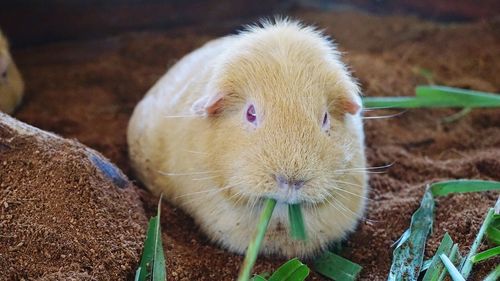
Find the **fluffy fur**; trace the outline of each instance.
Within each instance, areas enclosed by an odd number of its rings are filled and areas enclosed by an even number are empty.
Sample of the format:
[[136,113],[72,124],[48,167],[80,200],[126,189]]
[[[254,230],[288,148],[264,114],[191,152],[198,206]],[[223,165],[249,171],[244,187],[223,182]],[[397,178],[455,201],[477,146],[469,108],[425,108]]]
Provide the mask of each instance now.
[[0,111],[10,114],[14,111],[21,101],[23,95],[24,89],[24,84],[20,74],[9,52],[9,46],[7,40],[0,30]]
[[[163,193],[169,201],[181,207],[194,218],[204,232],[214,241],[234,252],[243,253],[253,235],[264,197],[272,197],[278,200],[261,252],[286,256],[311,256],[326,248],[333,241],[341,239],[354,228],[364,209],[367,186],[367,176],[365,172],[364,138],[359,110],[360,103],[359,89],[341,61],[334,45],[317,30],[292,21],[281,20],[250,27],[242,33],[213,40],[183,58],[164,75],[137,106],[129,123],[128,134],[129,151],[133,166],[140,180],[154,193]],[[290,239],[286,203],[302,202],[309,240],[305,242]],[[304,186],[298,191],[279,188],[275,175],[305,181]],[[257,115],[257,127],[252,126],[245,118],[248,104],[254,104]],[[327,110],[330,120],[328,128],[322,130],[322,121]]]

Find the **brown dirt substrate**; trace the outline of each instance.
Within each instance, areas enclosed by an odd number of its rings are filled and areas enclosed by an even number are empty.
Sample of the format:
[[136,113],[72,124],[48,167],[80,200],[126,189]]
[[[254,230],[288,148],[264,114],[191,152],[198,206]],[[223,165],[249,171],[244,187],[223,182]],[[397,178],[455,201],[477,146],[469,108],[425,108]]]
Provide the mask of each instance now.
[[99,154],[73,141],[66,140],[26,125],[0,113],[0,265],[1,273],[0,280],[121,280],[132,277],[142,246],[146,224],[146,217],[136,188],[111,164]]
[[[25,77],[28,90],[25,102],[15,117],[28,123],[79,141],[103,153],[130,175],[125,134],[128,119],[135,105],[154,82],[180,57],[220,33],[209,34],[192,29],[182,29],[174,33],[150,32],[126,34],[104,40],[55,44],[15,52],[19,66]],[[371,188],[367,218],[347,240],[343,255],[364,266],[361,280],[385,280],[389,268],[393,243],[408,225],[410,216],[418,205],[427,183],[449,178],[474,178],[500,180],[500,110],[475,110],[456,122],[443,123],[442,119],[457,110],[410,110],[395,118],[366,120],[367,153],[370,166],[379,166],[394,163],[385,173],[372,175],[370,182]],[[431,70],[437,84],[500,92],[500,25],[499,21],[442,25],[406,16],[381,17],[351,12],[340,13],[300,10],[294,14],[308,22],[316,23],[336,39],[368,96],[413,95],[415,86],[427,81],[414,70],[420,67]],[[224,251],[213,245],[201,234],[188,216],[173,206],[162,204],[163,241],[166,251],[169,280],[231,280],[236,276],[241,257]],[[493,205],[499,194],[487,193],[456,195],[438,199],[435,228],[426,251],[427,256],[431,256],[444,232],[448,231],[463,253],[467,251],[483,219],[488,207]],[[284,260],[271,257],[259,259],[255,272],[270,271]],[[154,214],[157,199],[142,191],[147,216]],[[498,260],[478,265],[471,280],[479,280]],[[395,112],[377,111],[366,115],[383,115]],[[313,274],[310,280],[323,280],[318,276]],[[101,246],[96,244],[93,251],[101,251]]]

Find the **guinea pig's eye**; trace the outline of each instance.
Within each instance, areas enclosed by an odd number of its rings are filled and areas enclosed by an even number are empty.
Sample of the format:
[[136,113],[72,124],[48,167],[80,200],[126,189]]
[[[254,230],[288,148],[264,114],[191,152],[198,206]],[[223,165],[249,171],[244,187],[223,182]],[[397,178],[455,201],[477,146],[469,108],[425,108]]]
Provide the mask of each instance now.
[[322,130],[326,131],[327,130],[330,128],[330,117],[328,113],[329,112],[325,112],[323,117],[322,126]]
[[246,112],[246,117],[247,121],[255,125],[256,125],[257,119],[257,117],[254,105],[249,105]]

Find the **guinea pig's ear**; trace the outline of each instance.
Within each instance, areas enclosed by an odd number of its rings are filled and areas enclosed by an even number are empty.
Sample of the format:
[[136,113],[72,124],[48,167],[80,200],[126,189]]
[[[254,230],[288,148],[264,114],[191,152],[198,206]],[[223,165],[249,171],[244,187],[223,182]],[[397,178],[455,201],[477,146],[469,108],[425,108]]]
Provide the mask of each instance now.
[[354,115],[358,113],[360,111],[361,107],[361,100],[357,94],[355,97],[347,97],[342,100],[341,99],[340,105],[343,111],[352,115]]
[[209,116],[217,114],[222,108],[225,96],[222,92],[218,92],[214,94],[208,94],[203,96],[194,102],[192,106],[192,111],[197,115],[205,116]]

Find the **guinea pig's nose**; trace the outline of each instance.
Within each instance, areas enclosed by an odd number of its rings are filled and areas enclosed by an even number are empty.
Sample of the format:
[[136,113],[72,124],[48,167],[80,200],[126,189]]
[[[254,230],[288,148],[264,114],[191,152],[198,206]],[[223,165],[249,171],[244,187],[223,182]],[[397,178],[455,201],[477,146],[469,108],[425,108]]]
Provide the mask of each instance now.
[[285,176],[281,175],[276,175],[275,177],[279,187],[284,189],[288,188],[296,190],[302,188],[305,182],[306,181],[302,180],[291,179]]

